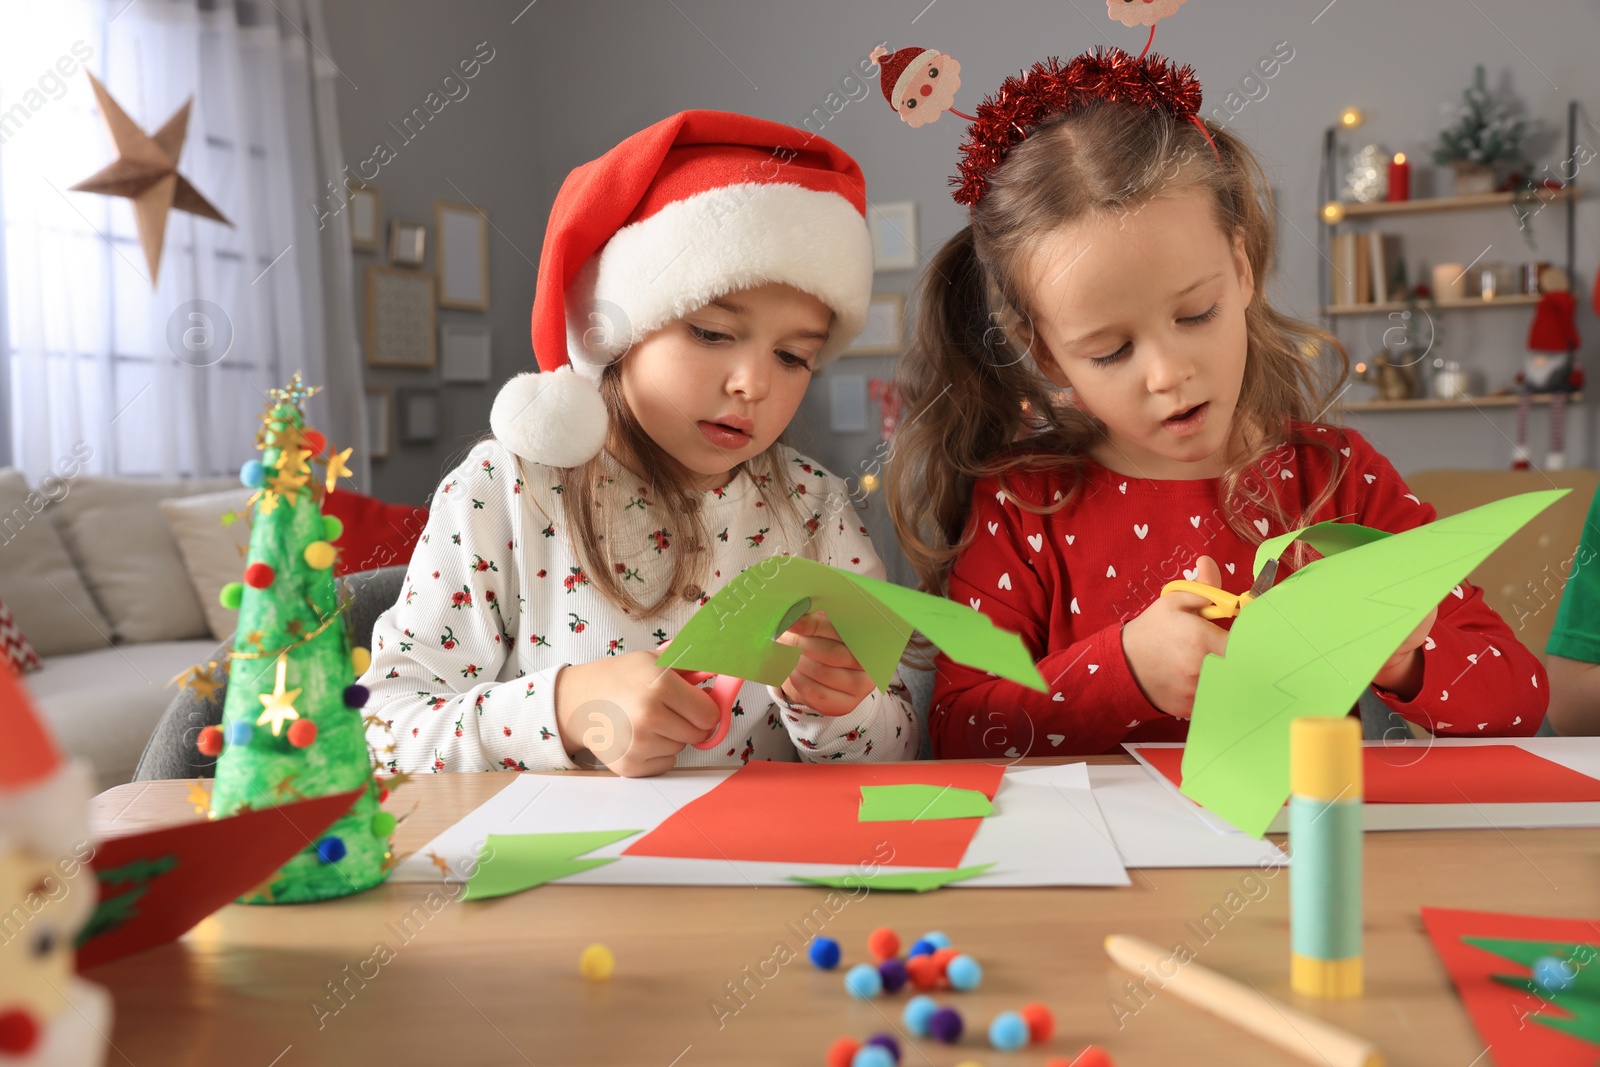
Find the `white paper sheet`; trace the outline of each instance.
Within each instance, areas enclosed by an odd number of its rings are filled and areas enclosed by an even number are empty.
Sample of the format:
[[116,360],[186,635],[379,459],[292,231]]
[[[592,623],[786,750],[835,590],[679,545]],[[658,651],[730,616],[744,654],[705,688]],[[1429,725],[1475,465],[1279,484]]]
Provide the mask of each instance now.
[[1285,866],[1289,858],[1276,846],[1238,831],[1219,833],[1192,817],[1188,807],[1193,803],[1153,778],[1142,766],[1108,765],[1088,767],[1094,794],[1124,864],[1130,868],[1203,868]]
[[[996,863],[989,873],[951,885],[973,887],[1130,884],[1110,831],[1093,796],[1086,765],[1080,764],[1008,769],[995,796],[995,814],[982,820],[960,866]],[[399,864],[390,881],[464,881],[487,834],[655,828],[675,810],[718,785],[731,772],[709,771],[639,779],[524,773],[494,797]],[[854,868],[832,865],[624,856],[635,836],[584,855],[588,857],[620,857],[617,862],[564,878],[564,884],[602,884],[794,886],[790,876],[833,876],[854,873]],[[897,873],[930,869],[894,866],[881,869]],[[451,870],[446,878],[432,858],[437,855]]]

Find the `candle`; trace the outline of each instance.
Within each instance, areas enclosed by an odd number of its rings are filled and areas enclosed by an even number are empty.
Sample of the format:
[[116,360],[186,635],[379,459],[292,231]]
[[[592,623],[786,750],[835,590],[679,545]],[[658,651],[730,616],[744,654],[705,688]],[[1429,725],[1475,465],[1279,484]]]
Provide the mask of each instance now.
[[1397,153],[1388,166],[1388,186],[1386,200],[1391,201],[1404,201],[1410,199],[1410,165],[1403,153]]

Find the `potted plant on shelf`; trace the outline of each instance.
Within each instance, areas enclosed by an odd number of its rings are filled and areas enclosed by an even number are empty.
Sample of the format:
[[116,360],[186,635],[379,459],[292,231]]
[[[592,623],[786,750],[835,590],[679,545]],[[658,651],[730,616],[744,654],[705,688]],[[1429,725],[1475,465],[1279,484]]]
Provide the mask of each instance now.
[[1462,196],[1494,192],[1497,185],[1496,178],[1500,166],[1523,164],[1523,148],[1531,131],[1529,122],[1517,113],[1520,109],[1509,96],[1497,96],[1487,88],[1485,67],[1479,63],[1475,69],[1473,83],[1464,91],[1461,103],[1455,107],[1451,123],[1441,130],[1432,153],[1435,164],[1454,169],[1454,194]]

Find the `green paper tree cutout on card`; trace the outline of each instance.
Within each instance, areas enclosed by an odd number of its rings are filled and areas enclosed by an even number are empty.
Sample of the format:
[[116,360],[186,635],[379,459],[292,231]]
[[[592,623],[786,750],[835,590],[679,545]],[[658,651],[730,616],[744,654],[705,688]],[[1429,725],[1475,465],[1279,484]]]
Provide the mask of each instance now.
[[1508,537],[1571,490],[1552,490],[1506,498],[1396,534],[1348,523],[1322,523],[1273,538],[1259,546],[1254,569],[1258,576],[1269,559],[1281,558],[1291,542],[1302,539],[1325,557],[1303,567],[1245,606],[1231,625],[1225,657],[1207,656],[1203,663],[1182,765],[1182,792],[1247,833],[1260,838],[1289,795],[1289,730],[1295,717],[1345,715],[1400,644],[1438,604]]
[[1566,1013],[1567,1017],[1548,1015],[1541,1010],[1527,1013],[1525,1019],[1564,1033],[1591,1044],[1600,1045],[1600,951],[1593,945],[1569,943],[1476,937],[1464,937],[1464,942],[1530,969],[1542,958],[1554,957],[1568,962],[1573,979],[1572,985],[1563,990],[1545,989],[1530,976],[1495,975],[1495,981],[1530,994]]
[[304,402],[318,390],[304,386],[297,373],[288,388],[272,390],[256,440],[262,459],[245,464],[240,480],[257,489],[244,580],[224,588],[223,603],[239,609],[221,728],[209,727],[199,740],[203,752],[220,750],[211,800],[212,818],[367,787],[352,808],[241,902],[291,903],[335,898],[367,889],[382,882],[393,862],[389,839],[396,818],[379,810],[380,788],[373,774],[377,761],[366,740],[365,689],[354,684],[368,657],[365,649],[352,650],[334,576],[335,542],[343,533],[338,519],[322,516],[321,499],[347,471],[344,464],[351,450],[332,452],[323,436],[306,425]]
[[858,814],[859,822],[911,821],[985,817],[993,814],[992,802],[981,791],[928,784],[901,784],[880,786],[866,785],[861,787],[862,800]]
[[616,861],[615,857],[579,859],[583,854],[637,834],[639,830],[621,830],[487,835],[476,865],[460,899],[486,899],[512,894]]
[[925,892],[953,883],[977,877],[987,872],[995,863],[945,870],[901,872],[876,872],[868,874],[855,873],[825,876],[791,876],[790,880],[807,884],[855,890],[864,887],[874,891]]

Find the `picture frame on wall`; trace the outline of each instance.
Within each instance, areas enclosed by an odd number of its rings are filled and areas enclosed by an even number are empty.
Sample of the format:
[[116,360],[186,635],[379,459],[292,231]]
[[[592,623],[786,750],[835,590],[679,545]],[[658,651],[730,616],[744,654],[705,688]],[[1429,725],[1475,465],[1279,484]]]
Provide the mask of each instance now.
[[366,270],[366,330],[365,361],[369,366],[431,371],[437,363],[437,339],[435,321],[435,280],[432,274],[407,269],[369,265]]
[[391,266],[419,268],[424,264],[426,248],[426,228],[424,223],[395,219],[390,221],[388,261]]
[[873,296],[869,304],[865,327],[843,356],[893,355],[900,352],[904,343],[904,297],[900,294],[883,294]]
[[470,205],[438,199],[435,203],[435,229],[437,245],[437,272],[439,276],[439,306],[454,309],[483,311],[489,309],[488,220],[484,213]]
[[437,390],[427,389],[403,389],[398,392],[396,400],[400,429],[400,440],[402,444],[431,444],[437,440],[439,429],[439,395]]
[[349,188],[350,198],[347,208],[350,212],[351,240],[351,250],[365,252],[381,252],[383,241],[382,227],[381,192],[377,186],[364,185]]
[[917,227],[917,205],[915,200],[869,204],[867,217],[873,245],[874,270],[879,272],[917,269],[920,260]]
[[470,324],[447,323],[440,327],[440,381],[447,383],[484,383],[490,381],[492,362],[491,332],[489,327]]
[[365,388],[364,395],[368,443],[367,448],[369,458],[374,460],[387,459],[391,451],[393,399],[391,389],[370,386]]

